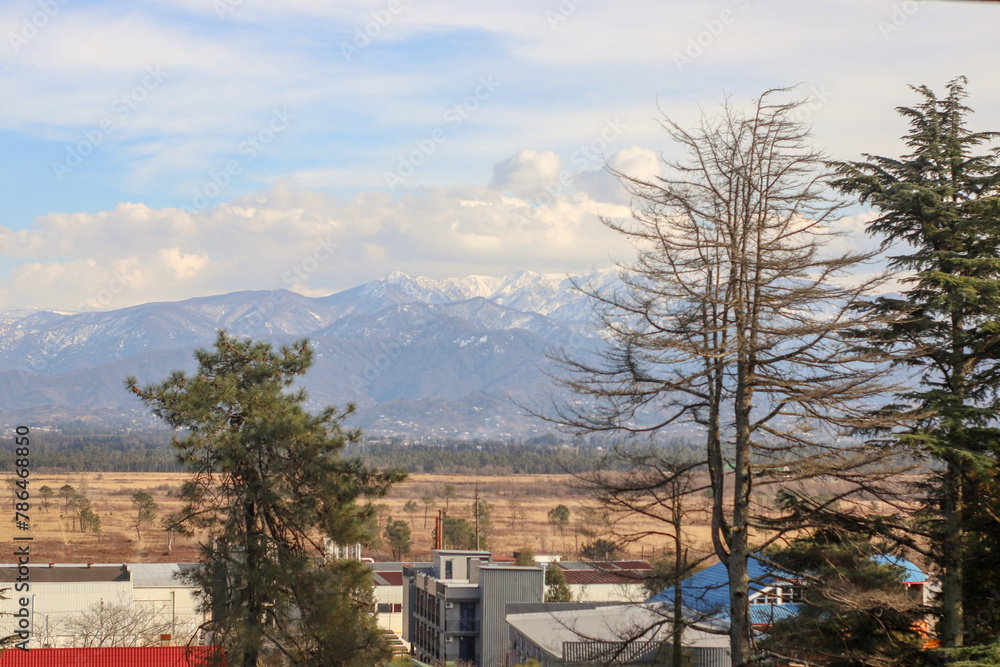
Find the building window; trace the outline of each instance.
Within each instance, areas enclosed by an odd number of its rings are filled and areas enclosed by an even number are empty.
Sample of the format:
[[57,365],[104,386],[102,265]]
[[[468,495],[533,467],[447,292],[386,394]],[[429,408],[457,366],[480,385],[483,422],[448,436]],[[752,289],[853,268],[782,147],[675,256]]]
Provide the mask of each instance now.
[[781,588],[773,588],[770,587],[763,589],[760,595],[759,595],[750,601],[751,604],[762,605],[780,605],[784,602]]
[[450,580],[453,576],[453,561],[449,560],[445,564],[445,578]]

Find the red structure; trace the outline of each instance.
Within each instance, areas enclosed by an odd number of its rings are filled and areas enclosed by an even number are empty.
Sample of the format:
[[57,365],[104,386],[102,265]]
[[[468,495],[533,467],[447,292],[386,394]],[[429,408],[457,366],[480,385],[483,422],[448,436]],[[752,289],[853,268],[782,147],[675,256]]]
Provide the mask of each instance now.
[[7,649],[0,657],[0,667],[226,667],[225,657],[220,648],[203,646],[189,647],[102,648],[39,648],[26,651],[18,649]]

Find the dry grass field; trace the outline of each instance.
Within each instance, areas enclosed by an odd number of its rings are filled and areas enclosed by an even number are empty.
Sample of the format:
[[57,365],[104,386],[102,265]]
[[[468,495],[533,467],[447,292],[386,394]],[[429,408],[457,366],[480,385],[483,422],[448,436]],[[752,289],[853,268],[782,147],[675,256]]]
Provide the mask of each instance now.
[[[159,507],[159,518],[181,507],[177,493],[186,475],[182,473],[80,473],[63,475],[37,474],[31,479],[34,562],[164,562],[197,560],[197,538],[177,538],[168,554],[165,534],[157,522],[152,528],[143,530],[141,538],[136,534],[131,496],[141,489],[151,494]],[[425,558],[433,545],[434,514],[445,507],[444,485],[455,486],[455,497],[447,501],[449,516],[469,519],[477,485],[480,498],[492,505],[490,530],[485,531],[489,548],[499,555],[508,555],[526,545],[538,552],[558,552],[571,558],[588,538],[581,536],[575,528],[584,507],[592,502],[588,495],[573,486],[568,475],[470,476],[415,474],[393,489],[388,497],[374,502],[384,505],[380,514],[381,523],[389,517],[407,520],[412,524],[413,547],[409,559]],[[66,483],[91,499],[93,509],[101,518],[101,534],[83,533],[76,527],[58,494],[50,498],[48,511],[42,509],[38,489],[45,484],[56,491]],[[687,542],[696,550],[709,548],[706,500],[700,496],[691,500],[684,514],[688,527]],[[647,558],[672,545],[666,537],[648,537],[631,546],[627,556]],[[571,511],[571,524],[562,535],[548,521],[547,512],[562,503]],[[615,527],[618,533],[657,529],[656,521],[631,516]],[[367,554],[379,560],[389,560],[391,553],[386,545]],[[4,521],[1,537],[9,544],[13,529],[12,521]],[[402,510],[409,499],[415,501],[418,511],[409,513]],[[434,499],[430,507],[421,502],[425,497]]]

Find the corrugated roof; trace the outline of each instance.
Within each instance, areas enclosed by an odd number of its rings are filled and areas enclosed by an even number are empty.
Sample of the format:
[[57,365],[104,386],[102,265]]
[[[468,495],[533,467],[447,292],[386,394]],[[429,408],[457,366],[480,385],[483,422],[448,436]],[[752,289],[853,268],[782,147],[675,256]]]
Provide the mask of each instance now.
[[[664,641],[671,633],[670,623],[659,605],[618,603],[582,609],[577,605],[565,610],[566,605],[553,605],[547,609],[515,614],[507,607],[506,622],[534,644],[559,660],[568,658],[564,652],[568,645],[581,642],[593,644],[627,642]],[[730,639],[723,634],[707,632],[693,627],[685,628],[683,643],[688,646],[727,646]],[[531,609],[526,605],[522,609]]]
[[[53,649],[39,648],[26,651],[15,649],[5,651],[0,658],[0,667],[206,667],[212,664],[212,657],[215,651],[222,651],[215,647],[196,646],[192,647],[107,648],[73,648]],[[221,665],[225,665],[225,659],[223,655]]]
[[607,572],[588,570],[568,570],[563,572],[567,584],[576,585],[605,584],[628,585],[640,585],[644,581],[646,572],[642,571],[627,571]]
[[414,567],[433,567],[433,562],[431,561],[424,562],[418,561],[408,561],[404,562],[400,561],[380,561],[369,564],[374,571],[402,571],[403,566]]
[[179,573],[189,571],[198,565],[191,563],[139,563],[127,565],[132,574],[133,586],[140,588],[174,588],[191,585],[183,579],[178,577]]
[[876,563],[883,564],[892,564],[900,567],[905,570],[904,583],[916,583],[928,581],[927,575],[916,565],[907,559],[894,556],[880,556],[872,558]]
[[[698,572],[682,582],[682,601],[684,606],[698,613],[712,615],[727,613],[730,605],[728,573],[724,565],[720,562]],[[748,573],[750,580],[750,594],[760,593],[764,588],[771,585],[777,580],[772,571],[752,556],[748,561]],[[674,587],[670,587],[648,599],[652,602],[657,601],[668,602],[674,600]]]
[[648,562],[640,560],[630,560],[626,561],[559,561],[554,564],[566,571],[573,570],[594,570],[607,571],[630,570],[650,570],[651,566]]
[[757,604],[749,606],[749,614],[751,623],[758,626],[762,625],[769,626],[779,621],[794,617],[799,613],[799,605],[792,603],[784,604]]
[[403,576],[402,572],[388,571],[382,571],[373,573],[374,582],[376,586],[403,586]]
[[[726,618],[729,612],[729,589],[728,574],[723,563],[717,563],[688,578],[682,583],[682,599],[684,606],[698,613]],[[751,598],[778,581],[787,581],[790,577],[777,572],[752,556],[748,560],[749,589]],[[892,556],[877,556],[873,560],[879,563],[890,563],[900,566],[906,571],[904,583],[922,582],[927,580],[926,575],[913,563],[905,559]],[[751,605],[751,613],[755,606],[760,608],[757,615],[794,613],[797,609],[793,604],[773,605],[775,610],[782,606],[786,609],[773,612],[764,610],[771,609],[772,605]],[[669,587],[660,593],[649,598],[649,602],[671,602],[674,598],[674,587]]]
[[[30,570],[30,579],[32,583],[71,583],[94,582],[126,582],[130,580],[130,574],[125,565],[105,566],[94,566],[48,567],[33,565]],[[0,571],[0,582],[5,583],[15,582],[17,575],[17,567],[2,567]]]

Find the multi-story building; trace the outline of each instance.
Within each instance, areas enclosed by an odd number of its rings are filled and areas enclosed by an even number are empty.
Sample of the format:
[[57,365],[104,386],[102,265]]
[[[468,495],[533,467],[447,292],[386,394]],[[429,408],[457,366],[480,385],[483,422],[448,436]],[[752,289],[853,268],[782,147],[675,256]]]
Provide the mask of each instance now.
[[505,667],[508,647],[508,632],[504,621],[507,603],[542,602],[544,594],[544,569],[538,566],[526,567],[494,563],[490,551],[435,550],[433,564],[429,567],[403,567],[403,638],[411,643],[416,659],[433,664],[444,664],[461,660],[483,667]]

